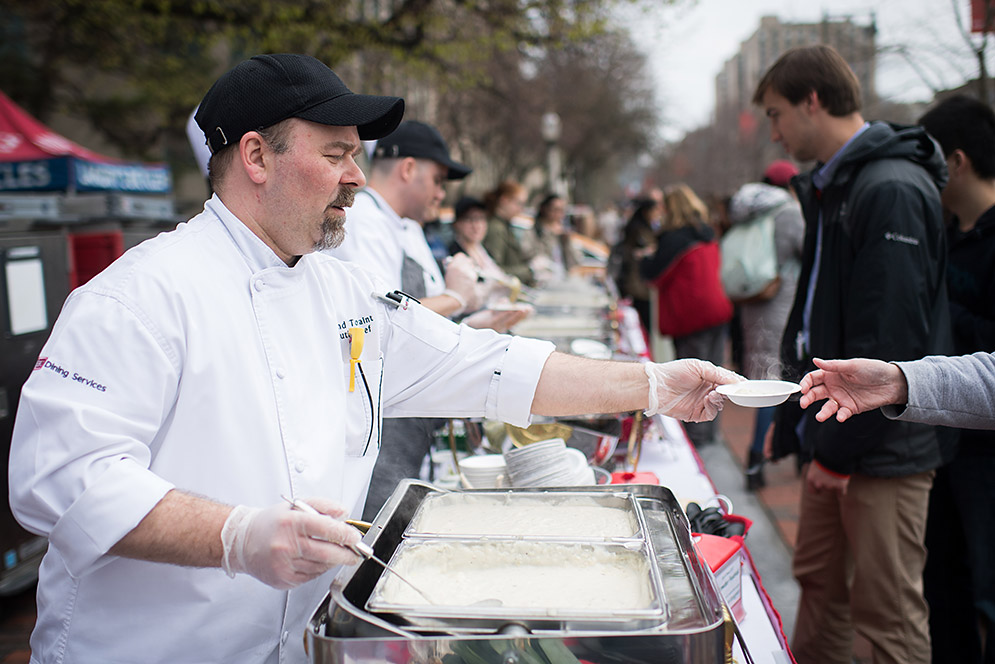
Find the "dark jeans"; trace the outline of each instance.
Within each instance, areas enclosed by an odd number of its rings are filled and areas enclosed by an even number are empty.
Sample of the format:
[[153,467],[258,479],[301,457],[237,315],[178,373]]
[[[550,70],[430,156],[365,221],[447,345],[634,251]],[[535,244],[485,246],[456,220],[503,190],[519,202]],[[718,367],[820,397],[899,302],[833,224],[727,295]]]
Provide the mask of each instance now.
[[653,332],[651,320],[651,306],[649,300],[639,299],[632,298],[632,307],[636,310],[641,324],[649,336]]
[[750,451],[758,455],[763,453],[764,440],[766,432],[773,421],[777,406],[767,407],[756,409],[753,441],[751,445]]
[[[962,455],[938,470],[930,498],[926,537],[928,555],[924,572],[924,594],[930,606],[930,629],[934,664],[971,664],[995,662],[995,520],[995,456]],[[979,623],[987,633],[987,642],[983,653]]]
[[[697,358],[708,361],[718,366],[722,365],[725,357],[726,341],[726,325],[722,324],[681,337],[674,338],[675,354],[677,359],[692,358]],[[717,440],[719,436],[719,416],[710,422],[688,423],[683,424],[690,440],[697,446],[708,444]]]

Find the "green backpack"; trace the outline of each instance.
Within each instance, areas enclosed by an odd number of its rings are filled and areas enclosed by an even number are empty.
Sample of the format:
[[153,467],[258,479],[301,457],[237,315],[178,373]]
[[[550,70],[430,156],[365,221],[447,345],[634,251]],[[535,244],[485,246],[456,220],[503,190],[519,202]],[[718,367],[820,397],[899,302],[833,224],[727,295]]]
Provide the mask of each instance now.
[[721,264],[720,276],[723,287],[728,297],[734,301],[747,299],[761,293],[778,275],[778,262],[774,235],[775,217],[788,203],[784,203],[748,221],[737,224],[727,231],[720,240]]

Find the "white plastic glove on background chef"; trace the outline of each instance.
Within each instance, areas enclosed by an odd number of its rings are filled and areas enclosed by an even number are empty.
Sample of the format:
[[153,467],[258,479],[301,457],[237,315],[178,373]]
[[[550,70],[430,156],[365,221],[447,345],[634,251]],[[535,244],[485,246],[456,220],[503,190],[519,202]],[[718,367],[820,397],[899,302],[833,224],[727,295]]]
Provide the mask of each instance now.
[[644,367],[649,380],[649,406],[645,412],[648,416],[660,413],[686,422],[698,422],[712,420],[723,407],[725,398],[713,390],[718,385],[744,381],[744,377],[709,362],[697,359],[683,359],[665,363],[646,363]]
[[463,305],[460,313],[466,313],[478,310],[482,305],[483,292],[482,288],[478,283],[478,275],[477,270],[473,262],[466,254],[458,253],[449,258],[445,264],[445,273],[444,278],[446,291],[454,293],[462,300]]
[[265,508],[257,508],[240,505],[234,508],[222,528],[221,537],[224,551],[221,565],[232,578],[237,573],[247,573],[272,587],[279,589],[291,589],[319,576],[334,566],[357,564],[361,559],[348,548],[361,540],[360,531],[336,518],[344,517],[345,511],[334,502],[320,498],[310,498],[305,501],[323,514],[315,515],[291,508],[287,503]]
[[513,309],[504,310],[482,309],[464,318],[461,322],[473,328],[480,329],[492,329],[500,333],[508,332],[513,326],[533,313],[535,309],[527,304],[518,305]]

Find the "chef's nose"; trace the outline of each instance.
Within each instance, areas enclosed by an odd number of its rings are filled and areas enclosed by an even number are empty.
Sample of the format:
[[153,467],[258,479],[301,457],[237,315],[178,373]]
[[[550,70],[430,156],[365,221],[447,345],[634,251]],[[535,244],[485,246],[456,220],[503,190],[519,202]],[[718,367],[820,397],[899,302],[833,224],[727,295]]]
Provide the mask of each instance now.
[[358,188],[362,188],[366,183],[366,177],[355,158],[350,156],[349,161],[349,166],[342,176],[342,184]]

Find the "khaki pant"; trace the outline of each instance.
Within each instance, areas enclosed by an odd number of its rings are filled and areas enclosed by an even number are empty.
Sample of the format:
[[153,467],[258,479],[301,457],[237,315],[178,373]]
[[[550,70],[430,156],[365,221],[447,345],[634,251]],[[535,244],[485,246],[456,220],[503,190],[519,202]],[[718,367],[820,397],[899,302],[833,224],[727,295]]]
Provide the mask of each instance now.
[[792,573],[802,588],[792,650],[798,664],[851,664],[854,633],[859,633],[872,643],[874,664],[928,664],[931,660],[927,605],[923,596],[922,574],[926,555],[924,540],[928,499],[934,472],[896,478],[851,477],[845,496],[835,491],[813,492],[804,485]]

